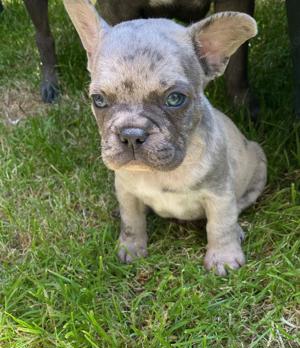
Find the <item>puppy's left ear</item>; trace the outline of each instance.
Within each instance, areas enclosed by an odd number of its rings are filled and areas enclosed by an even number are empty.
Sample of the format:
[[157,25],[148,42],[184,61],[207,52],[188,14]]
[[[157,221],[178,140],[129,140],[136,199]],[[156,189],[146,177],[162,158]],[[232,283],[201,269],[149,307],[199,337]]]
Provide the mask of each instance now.
[[82,43],[87,53],[88,57],[88,71],[90,69],[95,51],[98,46],[101,42],[105,33],[109,31],[110,27],[98,14],[96,10],[91,1],[87,0],[64,0],[64,5],[67,12],[80,37]]
[[193,41],[194,47],[197,55],[208,81],[223,74],[227,65],[230,56],[246,41],[257,34],[257,29],[256,22],[253,18],[246,14],[238,12],[223,12],[211,16],[199,22],[192,25],[188,29]]

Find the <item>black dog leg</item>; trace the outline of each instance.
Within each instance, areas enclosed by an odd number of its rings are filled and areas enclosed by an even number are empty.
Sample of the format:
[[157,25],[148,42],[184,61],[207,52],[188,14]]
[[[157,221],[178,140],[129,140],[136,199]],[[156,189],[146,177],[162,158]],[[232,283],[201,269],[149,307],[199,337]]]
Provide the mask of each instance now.
[[[258,120],[259,106],[257,99],[251,92],[249,86],[247,67],[248,59],[248,45],[246,42],[230,59],[229,63],[225,72],[225,78],[228,94],[237,105],[243,104],[249,108],[252,121],[255,122]],[[231,10],[243,12],[253,16],[255,0],[215,0],[215,8],[216,12],[227,11]]]
[[24,0],[27,10],[31,18],[33,23],[36,30],[36,41],[38,49],[40,54],[42,66],[42,75],[41,94],[43,101],[49,103],[54,102],[57,98],[59,93],[58,88],[58,82],[55,69],[56,61],[54,40],[53,39],[50,30],[48,18],[48,0]]
[[289,37],[290,35],[292,57],[293,63],[294,90],[294,105],[296,117],[300,120],[300,19],[300,4],[299,0],[287,0],[286,3],[288,21]]

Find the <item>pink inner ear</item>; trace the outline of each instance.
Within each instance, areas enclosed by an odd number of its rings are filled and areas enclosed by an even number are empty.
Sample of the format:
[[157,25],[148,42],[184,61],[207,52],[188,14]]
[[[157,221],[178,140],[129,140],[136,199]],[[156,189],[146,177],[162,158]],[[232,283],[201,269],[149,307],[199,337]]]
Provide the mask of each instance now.
[[201,45],[200,48],[200,58],[205,58],[208,62],[209,64],[214,65],[218,65],[222,62],[225,57],[223,56],[221,46],[218,40],[213,40],[206,38],[205,39],[205,35],[199,39]]

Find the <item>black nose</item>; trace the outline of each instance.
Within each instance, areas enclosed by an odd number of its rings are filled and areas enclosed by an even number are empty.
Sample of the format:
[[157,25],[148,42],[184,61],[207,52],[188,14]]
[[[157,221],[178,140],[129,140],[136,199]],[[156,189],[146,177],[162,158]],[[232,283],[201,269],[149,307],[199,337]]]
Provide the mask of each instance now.
[[122,143],[129,145],[127,146],[131,146],[135,147],[141,144],[143,144],[148,136],[147,132],[144,130],[140,128],[123,128],[120,132],[119,137]]

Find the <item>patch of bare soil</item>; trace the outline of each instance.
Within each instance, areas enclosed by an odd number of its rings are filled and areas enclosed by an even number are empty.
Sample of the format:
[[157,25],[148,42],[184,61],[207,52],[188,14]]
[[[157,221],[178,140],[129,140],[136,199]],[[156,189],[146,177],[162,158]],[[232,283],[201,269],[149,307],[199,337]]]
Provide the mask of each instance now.
[[48,105],[42,102],[39,92],[39,89],[36,90],[25,81],[17,81],[11,86],[0,86],[0,121],[1,121],[9,125],[15,125],[24,119],[29,117],[33,117],[39,115],[47,109]]

